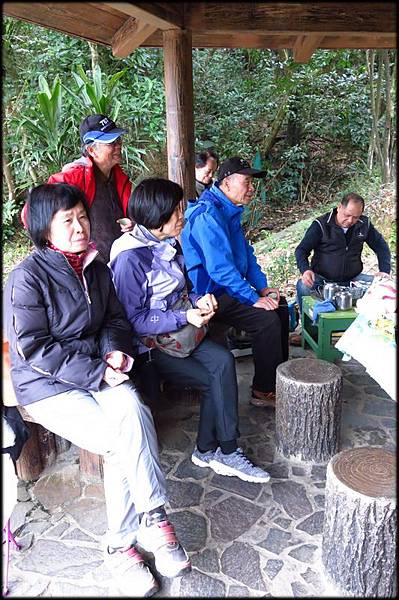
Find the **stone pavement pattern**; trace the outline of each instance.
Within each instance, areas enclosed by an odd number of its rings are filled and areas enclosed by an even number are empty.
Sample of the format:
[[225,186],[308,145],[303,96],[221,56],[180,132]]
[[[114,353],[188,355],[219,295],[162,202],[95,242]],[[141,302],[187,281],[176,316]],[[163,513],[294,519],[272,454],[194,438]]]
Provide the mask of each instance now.
[[[160,407],[155,414],[162,463],[167,477],[170,504],[168,512],[182,543],[190,554],[193,566],[192,572],[178,579],[160,578],[161,589],[155,597],[330,597],[335,594],[326,581],[321,563],[321,550],[326,464],[295,463],[276,455],[274,440],[275,425],[274,410],[254,407],[249,404],[249,389],[253,370],[251,356],[236,360],[239,384],[241,445],[250,458],[270,472],[272,478],[268,484],[245,483],[236,478],[219,476],[209,469],[196,467],[189,459],[195,442],[199,411],[197,404],[180,402]],[[121,595],[112,582],[102,559],[102,539],[106,526],[102,482],[80,482],[77,449],[73,447],[59,456],[56,465],[44,473],[38,481],[19,485],[19,500],[12,515],[11,527],[23,549],[11,552],[10,575],[10,597],[117,597]],[[375,445],[391,449],[396,447],[396,405],[355,360],[346,363],[338,362],[344,376],[341,449],[365,445]],[[315,357],[310,350],[291,348],[291,357]]]

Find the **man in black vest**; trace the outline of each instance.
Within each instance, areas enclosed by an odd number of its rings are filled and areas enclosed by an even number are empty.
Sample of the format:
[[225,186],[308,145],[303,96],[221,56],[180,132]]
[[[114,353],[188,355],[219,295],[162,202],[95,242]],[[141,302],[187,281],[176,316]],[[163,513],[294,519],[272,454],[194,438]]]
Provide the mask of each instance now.
[[[350,193],[344,196],[340,204],[329,212],[315,219],[310,226],[295,251],[295,256],[298,268],[302,274],[296,285],[297,291],[297,299],[301,315],[303,296],[309,295],[327,282],[334,282],[343,286],[349,286],[350,282],[355,280],[372,281],[373,276],[362,273],[363,266],[361,255],[365,241],[377,255],[379,271],[376,276],[389,275],[391,267],[390,262],[390,251],[388,245],[381,234],[363,214],[364,206],[364,199],[356,193]],[[291,344],[296,345],[296,335],[292,335],[290,339]],[[308,259],[313,250],[313,255],[309,266]]]

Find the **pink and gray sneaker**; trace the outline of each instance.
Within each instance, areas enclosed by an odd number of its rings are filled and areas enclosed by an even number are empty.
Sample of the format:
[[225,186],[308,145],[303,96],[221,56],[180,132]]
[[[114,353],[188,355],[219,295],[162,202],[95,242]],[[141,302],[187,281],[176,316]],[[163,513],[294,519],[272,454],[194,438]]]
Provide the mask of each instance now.
[[153,554],[155,561],[155,567],[158,573],[166,577],[178,577],[191,570],[191,562],[187,553],[180,543],[177,537],[173,525],[168,521],[164,508],[160,508],[156,511],[152,511],[143,515],[137,534],[137,544],[139,548]]

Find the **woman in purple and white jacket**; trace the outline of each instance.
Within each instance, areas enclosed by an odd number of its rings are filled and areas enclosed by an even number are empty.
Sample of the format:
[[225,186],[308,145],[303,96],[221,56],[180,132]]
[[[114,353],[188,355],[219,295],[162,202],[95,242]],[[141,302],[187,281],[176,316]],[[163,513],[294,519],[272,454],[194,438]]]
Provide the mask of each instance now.
[[138,346],[138,361],[154,360],[161,376],[183,386],[191,385],[202,392],[197,443],[191,458],[194,463],[201,467],[209,467],[220,474],[236,476],[246,481],[263,483],[269,480],[269,474],[252,463],[238,446],[238,393],[234,358],[228,350],[205,337],[187,357],[172,356],[158,348],[149,349],[136,339],[177,331],[189,323],[197,327],[207,324],[217,309],[217,302],[213,295],[207,294],[201,297],[189,292],[192,308],[182,310],[173,308],[180,295],[186,293],[188,285],[180,246],[176,239],[183,227],[182,188],[174,182],[163,179],[145,179],[134,189],[128,205],[128,217],[137,223],[132,231],[124,234],[112,244],[109,264],[118,297],[125,310]]

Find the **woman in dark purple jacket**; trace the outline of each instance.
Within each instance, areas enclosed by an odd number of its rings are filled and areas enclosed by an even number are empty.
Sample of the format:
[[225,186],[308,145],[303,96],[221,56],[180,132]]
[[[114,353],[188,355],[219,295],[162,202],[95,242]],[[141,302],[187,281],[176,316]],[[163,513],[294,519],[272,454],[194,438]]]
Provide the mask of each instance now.
[[[135,336],[140,338],[138,345],[138,363],[154,359],[158,371],[164,378],[182,386],[190,385],[201,391],[200,418],[196,446],[190,459],[199,467],[208,467],[222,475],[236,476],[245,481],[260,483],[265,483],[271,478],[267,472],[253,464],[238,445],[238,395],[234,357],[227,349],[205,337],[197,336],[198,345],[188,344],[185,352],[170,354],[160,347],[154,347],[154,340],[178,334],[189,324],[198,329],[209,322],[217,309],[217,301],[212,294],[197,295],[188,292],[183,256],[176,238],[183,228],[182,198],[184,190],[177,184],[166,179],[151,178],[142,181],[134,190],[128,206],[128,216],[136,224],[131,232],[125,233],[113,243],[110,255],[110,264],[117,293]],[[183,309],[180,301],[187,296],[190,300]]]
[[150,596],[158,590],[159,585],[139,552],[140,547],[155,554],[155,570],[167,577],[177,576],[190,569],[190,562],[186,552],[179,543],[164,510],[166,499],[165,482],[159,461],[156,435],[150,410],[142,401],[127,374],[133,365],[130,327],[114,291],[108,267],[97,259],[97,252],[90,245],[90,225],[85,195],[77,187],[61,183],[41,185],[30,192],[27,207],[28,231],[36,248],[34,252],[19,264],[10,274],[5,291],[5,306],[11,365],[11,376],[17,400],[38,423],[82,448],[104,456],[104,485],[107,508],[108,526],[105,560],[121,591],[128,595]]

